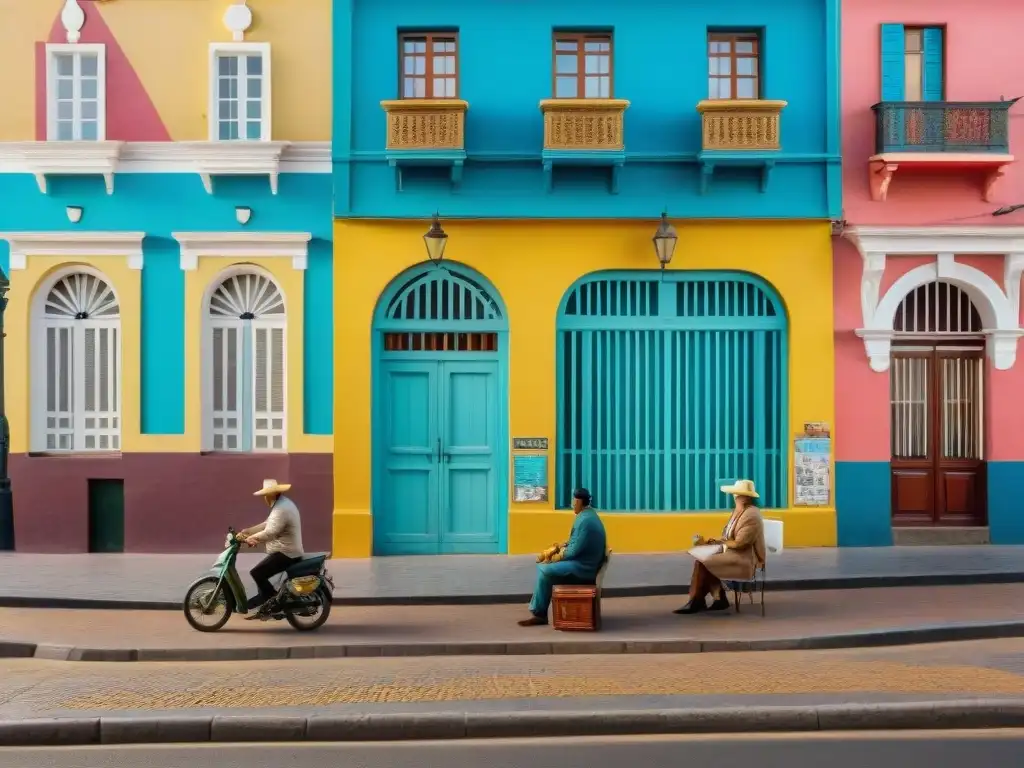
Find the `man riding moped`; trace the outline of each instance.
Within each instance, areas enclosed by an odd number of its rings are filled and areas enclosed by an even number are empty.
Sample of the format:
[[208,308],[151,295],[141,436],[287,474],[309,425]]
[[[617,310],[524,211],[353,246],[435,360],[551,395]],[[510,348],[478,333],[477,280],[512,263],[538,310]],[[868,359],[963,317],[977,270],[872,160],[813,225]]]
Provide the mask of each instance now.
[[277,593],[270,580],[274,576],[283,572],[303,556],[300,515],[297,505],[284,493],[291,489],[291,485],[279,483],[273,479],[265,479],[261,489],[255,492],[253,496],[263,496],[271,510],[266,521],[238,532],[237,538],[252,548],[265,543],[266,556],[251,569],[250,573],[258,589],[258,593],[248,601],[248,610],[260,609],[246,616],[246,620],[265,620],[271,618],[270,600]]

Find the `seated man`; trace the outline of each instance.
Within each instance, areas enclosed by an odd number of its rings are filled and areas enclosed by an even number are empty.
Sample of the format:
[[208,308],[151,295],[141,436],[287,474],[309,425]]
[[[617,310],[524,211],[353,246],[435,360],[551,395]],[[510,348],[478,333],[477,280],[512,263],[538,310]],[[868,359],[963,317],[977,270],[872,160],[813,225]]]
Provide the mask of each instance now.
[[588,490],[582,488],[575,491],[573,497],[573,508],[575,516],[569,540],[564,547],[545,551],[538,566],[537,581],[529,608],[531,617],[518,622],[520,626],[538,626],[548,624],[548,611],[552,596],[552,590],[555,585],[593,585],[606,556],[606,533],[603,523],[597,513],[591,506],[591,496]]
[[[755,576],[756,568],[764,563],[766,555],[763,520],[755,501],[759,496],[752,480],[737,480],[734,485],[721,487],[721,491],[734,496],[734,509],[720,539],[706,540],[699,536],[694,543],[698,545],[718,545],[718,554],[712,554],[703,561],[695,560],[690,582],[689,600],[685,606],[672,612],[678,614],[692,614],[707,610],[716,611],[726,610],[730,605],[723,581],[749,581]],[[706,597],[710,594],[713,599],[711,606],[707,605]]]
[[257,594],[249,600],[248,609],[261,608],[247,617],[247,621],[268,618],[264,604],[277,593],[269,579],[285,570],[303,556],[300,515],[297,506],[284,493],[291,489],[291,484],[280,484],[272,480],[264,480],[263,487],[252,495],[263,496],[271,511],[266,521],[238,533],[237,537],[251,547],[265,542],[267,556],[252,568],[250,573],[258,588]]

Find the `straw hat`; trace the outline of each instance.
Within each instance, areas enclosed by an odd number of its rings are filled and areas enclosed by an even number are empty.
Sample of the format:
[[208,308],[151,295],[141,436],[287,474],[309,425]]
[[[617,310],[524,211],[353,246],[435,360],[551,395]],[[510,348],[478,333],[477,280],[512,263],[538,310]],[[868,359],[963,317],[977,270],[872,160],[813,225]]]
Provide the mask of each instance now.
[[756,490],[753,481],[746,479],[736,480],[736,482],[732,485],[721,486],[721,491],[727,494],[750,497],[751,498],[760,498]]
[[262,488],[253,494],[255,496],[267,496],[273,494],[281,494],[288,491],[292,487],[291,484],[279,484],[275,479],[264,479]]

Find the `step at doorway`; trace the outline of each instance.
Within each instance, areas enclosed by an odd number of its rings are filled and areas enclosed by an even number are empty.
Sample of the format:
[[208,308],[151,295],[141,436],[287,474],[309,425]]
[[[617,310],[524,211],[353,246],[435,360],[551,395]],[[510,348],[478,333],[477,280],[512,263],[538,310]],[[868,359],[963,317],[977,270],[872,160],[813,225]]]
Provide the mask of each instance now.
[[938,527],[899,527],[893,529],[893,543],[897,546],[941,546],[982,545],[990,543],[989,527]]

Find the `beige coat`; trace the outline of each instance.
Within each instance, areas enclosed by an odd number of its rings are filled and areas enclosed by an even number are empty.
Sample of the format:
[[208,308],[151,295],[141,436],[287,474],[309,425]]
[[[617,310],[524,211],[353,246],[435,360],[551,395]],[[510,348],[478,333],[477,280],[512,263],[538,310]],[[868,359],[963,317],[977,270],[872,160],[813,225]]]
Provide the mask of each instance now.
[[765,545],[763,521],[760,511],[756,506],[750,506],[740,512],[734,521],[731,517],[732,531],[727,524],[722,538],[717,541],[725,545],[725,551],[705,559],[704,564],[714,576],[723,581],[732,580],[743,581],[752,579],[756,568],[765,562]]

